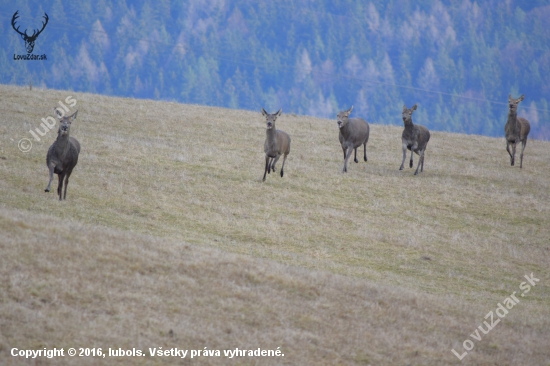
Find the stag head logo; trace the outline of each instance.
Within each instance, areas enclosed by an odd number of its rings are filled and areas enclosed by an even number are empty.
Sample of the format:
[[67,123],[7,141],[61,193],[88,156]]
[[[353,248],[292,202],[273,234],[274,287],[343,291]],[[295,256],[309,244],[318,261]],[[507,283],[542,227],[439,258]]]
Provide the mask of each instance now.
[[44,15],[45,23],[44,21],[41,30],[34,30],[32,35],[28,36],[26,28],[23,34],[19,29],[18,25],[16,29],[16,21],[19,16],[17,10],[13,15],[11,23],[13,28],[22,38],[24,40],[26,49],[28,54],[32,53],[34,48],[35,42],[37,38],[47,25],[49,18],[47,14]]

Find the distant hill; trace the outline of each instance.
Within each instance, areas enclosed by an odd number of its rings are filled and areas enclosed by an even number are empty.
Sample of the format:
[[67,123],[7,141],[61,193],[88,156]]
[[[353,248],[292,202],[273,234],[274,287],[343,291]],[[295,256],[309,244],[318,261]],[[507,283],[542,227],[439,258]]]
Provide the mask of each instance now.
[[[531,121],[533,138],[550,139],[550,28],[546,26],[550,15],[550,5],[544,0],[426,1],[379,0],[365,1],[299,0],[264,2],[246,0],[201,2],[197,1],[142,0],[133,1],[1,0],[0,82],[21,85],[33,84],[47,87],[138,98],[150,98],[250,110],[283,108],[286,112],[332,118],[340,110],[354,104],[356,113],[373,122],[399,125],[402,105],[420,104],[417,121],[435,130],[502,136],[507,110],[507,95],[526,94],[519,113]],[[34,54],[47,54],[47,61],[14,61],[14,54],[26,54],[23,41],[10,24],[14,11],[19,11],[18,25],[30,33],[41,25],[45,11],[49,16],[49,24],[37,39]]]

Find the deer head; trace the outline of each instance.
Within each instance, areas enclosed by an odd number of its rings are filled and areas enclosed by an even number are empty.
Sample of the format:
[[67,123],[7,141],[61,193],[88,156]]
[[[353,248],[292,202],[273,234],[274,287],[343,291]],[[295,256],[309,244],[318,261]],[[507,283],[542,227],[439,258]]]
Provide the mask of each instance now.
[[280,115],[282,111],[282,107],[278,112],[271,114],[267,113],[264,108],[261,109],[262,115],[266,117],[266,125],[267,129],[271,129],[275,126],[275,122],[278,116],[280,116]]
[[16,27],[15,23],[17,18],[19,18],[18,11],[16,11],[13,16],[11,23],[14,30],[19,34],[20,34],[25,43],[25,46],[28,54],[32,53],[34,48],[34,44],[39,34],[43,31],[47,24],[49,19],[49,18],[46,12],[44,17],[46,22],[43,22],[42,29],[38,30],[34,30],[32,35],[30,37],[27,33],[27,29],[23,34],[19,29],[19,26]]
[[353,107],[352,105],[350,109],[346,111],[342,111],[338,113],[337,118],[337,122],[338,126],[340,129],[346,125],[348,123],[349,117],[353,109]]
[[517,113],[517,109],[520,102],[524,99],[524,95],[521,95],[519,98],[515,99],[514,99],[511,94],[509,94],[509,108],[510,112],[515,113]]
[[71,124],[76,118],[78,111],[78,110],[73,114],[70,116],[65,116],[64,113],[60,113],[59,108],[54,108],[54,110],[60,122],[60,125],[57,133],[63,136],[69,135],[70,129]]
[[417,104],[414,104],[409,110],[406,106],[406,105],[403,106],[402,117],[404,122],[412,122],[412,116],[413,112],[417,109]]

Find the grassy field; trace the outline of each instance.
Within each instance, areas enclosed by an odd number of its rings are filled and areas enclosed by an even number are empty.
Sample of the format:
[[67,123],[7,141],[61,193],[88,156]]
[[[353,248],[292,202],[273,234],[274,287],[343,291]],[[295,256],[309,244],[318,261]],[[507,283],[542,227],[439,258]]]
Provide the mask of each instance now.
[[[35,364],[10,355],[12,348],[25,349],[87,347],[141,349],[147,356],[109,358],[116,364],[357,365],[550,365],[550,142],[528,140],[522,169],[510,166],[503,138],[433,132],[427,150],[423,173],[413,177],[414,169],[397,170],[401,163],[401,127],[372,125],[367,151],[369,162],[349,163],[347,175],[341,173],[343,162],[336,121],[282,113],[276,126],[290,134],[292,142],[284,178],[271,174],[263,184],[265,124],[261,113],[146,100],[115,98],[65,91],[32,89],[0,85],[0,278],[0,364]],[[46,151],[56,137],[57,126],[37,142],[30,133],[69,95],[77,100],[78,116],[70,130],[83,148],[70,181],[66,201],[59,202],[55,193],[44,193],[49,178],[45,162]],[[479,331],[480,341],[470,336],[510,293],[522,294],[520,285],[530,273],[540,280],[487,335]],[[222,350],[222,357],[150,357],[149,348]],[[285,357],[223,357],[223,350],[279,348]],[[53,359],[40,358],[38,364],[74,364],[74,359],[65,357]],[[469,338],[475,347],[460,361],[450,350],[464,353],[463,342]],[[32,140],[32,149],[24,154],[17,147],[21,137]],[[91,357],[78,359],[79,364],[99,364],[107,361]],[[396,122],[400,121],[401,106],[396,106]]]

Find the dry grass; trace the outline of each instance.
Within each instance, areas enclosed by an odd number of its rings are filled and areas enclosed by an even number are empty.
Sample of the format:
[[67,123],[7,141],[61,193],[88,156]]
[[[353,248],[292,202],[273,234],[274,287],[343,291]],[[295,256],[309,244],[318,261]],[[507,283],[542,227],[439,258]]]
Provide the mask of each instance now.
[[[262,185],[264,125],[260,113],[59,91],[0,86],[2,112],[0,127],[0,275],[3,279],[0,294],[0,361],[15,362],[9,355],[10,348],[71,347],[163,347],[225,349],[261,347],[284,349],[285,359],[239,359],[230,363],[311,365],[332,364],[440,365],[460,363],[449,349],[462,349],[461,344],[483,320],[483,316],[517,288],[524,275],[532,272],[542,281],[481,341],[462,363],[485,365],[550,365],[550,270],[550,173],[548,169],[550,142],[528,141],[522,170],[510,166],[503,139],[434,132],[427,149],[424,173],[414,178],[412,169],[397,171],[401,162],[400,127],[372,125],[368,149],[369,163],[350,164],[346,176],[340,173],[343,162],[335,121],[283,114],[276,124],[293,138],[284,178],[272,174]],[[82,154],[70,182],[65,203],[43,191],[47,183],[46,151],[57,135],[53,130],[25,154],[18,150],[17,141],[39,125],[42,118],[53,114],[51,108],[71,94],[78,100],[79,115],[70,132],[82,143]],[[191,364],[228,364],[223,358],[194,360]],[[180,360],[145,357],[142,362],[176,362]],[[117,362],[133,364],[141,360],[120,357]],[[45,364],[69,361],[41,359]]]

